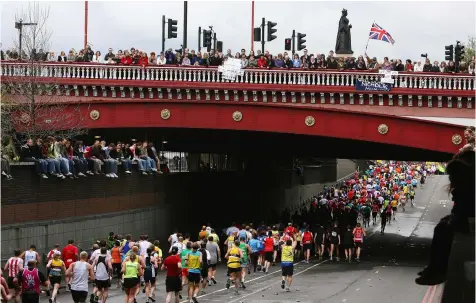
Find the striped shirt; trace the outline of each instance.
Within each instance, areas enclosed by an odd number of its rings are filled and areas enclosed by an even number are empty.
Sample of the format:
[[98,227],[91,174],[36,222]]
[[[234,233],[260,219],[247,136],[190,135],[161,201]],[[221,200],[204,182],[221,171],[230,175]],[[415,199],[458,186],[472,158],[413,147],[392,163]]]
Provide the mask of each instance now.
[[7,265],[8,263],[8,273],[9,277],[16,277],[18,273],[20,270],[20,265],[23,269],[23,261],[21,258],[17,257],[12,257],[8,260]]

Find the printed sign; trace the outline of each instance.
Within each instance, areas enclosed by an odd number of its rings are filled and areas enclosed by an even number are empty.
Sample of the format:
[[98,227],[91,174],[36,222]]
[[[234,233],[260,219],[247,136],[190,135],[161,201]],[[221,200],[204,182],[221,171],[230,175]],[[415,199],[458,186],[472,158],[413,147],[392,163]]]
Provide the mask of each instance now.
[[392,87],[392,85],[391,84],[383,83],[375,81],[361,80],[357,79],[356,82],[356,90],[361,91],[391,91]]
[[218,72],[222,73],[222,79],[234,81],[237,75],[243,76],[244,72],[241,65],[241,59],[229,58],[224,62],[223,66],[219,66],[218,68]]

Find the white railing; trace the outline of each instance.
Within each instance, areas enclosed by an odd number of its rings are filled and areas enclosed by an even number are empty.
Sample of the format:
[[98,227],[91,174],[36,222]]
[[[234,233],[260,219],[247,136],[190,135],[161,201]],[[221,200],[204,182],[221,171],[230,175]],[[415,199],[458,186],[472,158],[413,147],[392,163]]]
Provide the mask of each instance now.
[[[383,75],[375,72],[363,71],[309,70],[297,69],[245,69],[244,76],[237,76],[234,81],[224,80],[216,67],[182,67],[169,65],[163,66],[149,66],[145,68],[138,66],[130,66],[82,63],[25,63],[6,61],[1,62],[1,77],[19,77],[31,75],[43,78],[78,79],[116,80],[137,81],[174,81],[191,82],[261,84],[327,86],[354,87],[357,79],[375,81],[379,81]],[[403,72],[393,77],[395,81],[394,88],[431,89],[454,90],[475,90],[474,77],[469,74],[407,73]]]

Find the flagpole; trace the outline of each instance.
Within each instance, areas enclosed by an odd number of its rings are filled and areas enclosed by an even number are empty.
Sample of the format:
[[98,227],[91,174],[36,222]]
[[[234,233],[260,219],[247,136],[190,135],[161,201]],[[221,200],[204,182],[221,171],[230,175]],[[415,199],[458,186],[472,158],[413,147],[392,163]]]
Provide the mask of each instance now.
[[[369,43],[370,39],[370,35],[369,34],[368,39],[365,50],[365,54],[367,57],[367,50]],[[374,25],[375,21],[375,19],[373,22]]]
[[251,19],[251,51],[254,51],[254,1],[252,1],[252,6]]

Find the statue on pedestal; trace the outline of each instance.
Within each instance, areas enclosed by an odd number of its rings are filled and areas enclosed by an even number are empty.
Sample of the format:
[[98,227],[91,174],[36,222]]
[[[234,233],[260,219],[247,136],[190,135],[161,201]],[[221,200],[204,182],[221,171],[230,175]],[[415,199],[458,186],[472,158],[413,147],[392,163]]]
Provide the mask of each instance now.
[[349,24],[349,20],[347,18],[347,11],[348,10],[344,9],[342,11],[342,15],[339,22],[337,37],[336,42],[335,53],[338,54],[353,54],[352,48],[351,45],[351,33],[350,31],[352,27],[353,26]]

